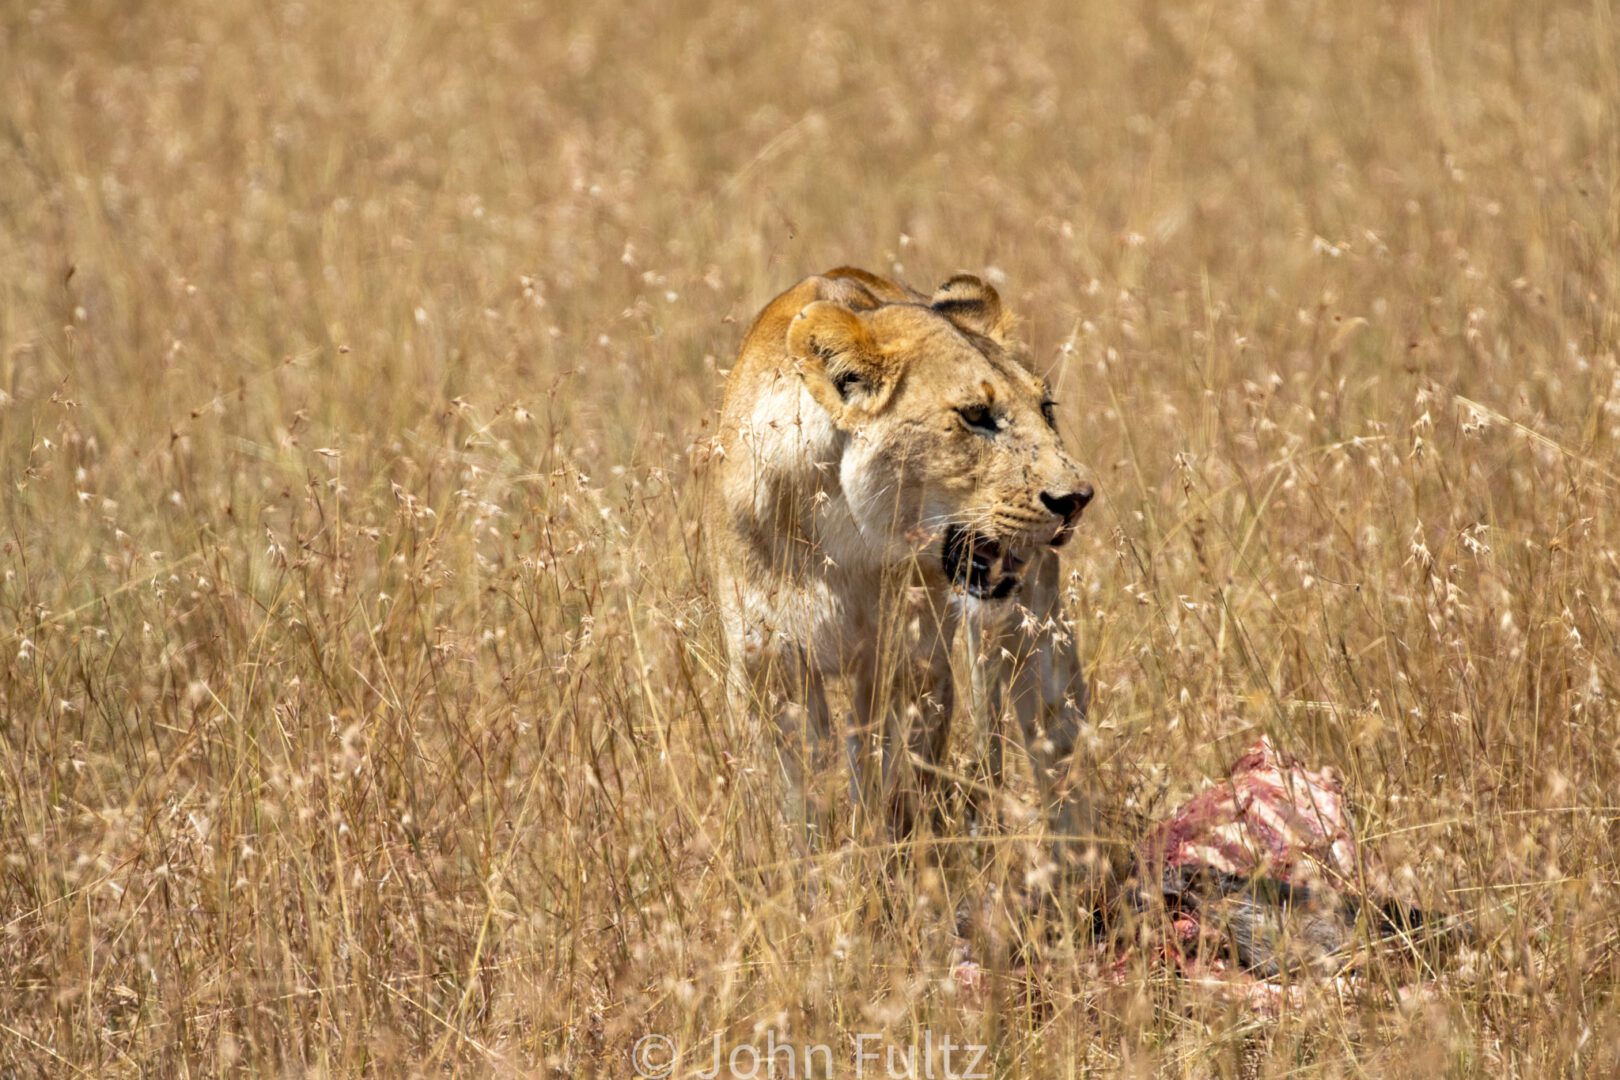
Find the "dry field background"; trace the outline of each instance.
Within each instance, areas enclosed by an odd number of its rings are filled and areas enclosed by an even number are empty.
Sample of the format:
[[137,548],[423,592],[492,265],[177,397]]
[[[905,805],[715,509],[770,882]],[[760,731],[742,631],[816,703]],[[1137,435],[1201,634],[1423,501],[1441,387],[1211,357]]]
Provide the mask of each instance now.
[[[991,1044],[994,1075],[1603,1075],[1620,1067],[1620,686],[1615,623],[1620,611],[1620,28],[1607,1],[960,5],[303,3],[16,0],[0,12],[0,562],[0,1071],[9,1075],[467,1073],[628,1076],[635,1037],[661,1031],[689,1049],[779,1036],[846,1047],[859,1031],[904,1044],[927,1030]],[[800,275],[847,261],[928,285],[961,268],[992,274],[1058,383],[1063,425],[1102,493],[1066,557],[1095,703],[1096,784],[1117,840],[1199,787],[1259,732],[1346,774],[1367,840],[1426,905],[1473,915],[1479,938],[1403,1007],[1383,1000],[1411,964],[1377,953],[1359,995],[1313,987],[1275,1019],[1232,1007],[1137,960],[1110,985],[1067,908],[1019,900],[1044,869],[1012,789],[1005,830],[903,871],[875,841],[794,857],[760,731],[724,708],[697,510],[721,377],[754,310]],[[980,911],[969,944],[987,971],[982,993],[960,991],[951,912]]]

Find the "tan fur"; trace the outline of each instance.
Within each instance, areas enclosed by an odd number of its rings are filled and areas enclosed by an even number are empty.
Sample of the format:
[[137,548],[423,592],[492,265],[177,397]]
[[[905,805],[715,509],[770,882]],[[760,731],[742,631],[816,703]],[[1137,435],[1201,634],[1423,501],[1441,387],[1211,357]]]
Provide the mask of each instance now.
[[[993,288],[968,275],[951,278],[930,298],[868,272],[843,268],[802,281],[767,304],[748,333],[726,384],[706,529],[730,659],[728,686],[736,709],[765,712],[775,720],[790,788],[798,798],[806,774],[836,736],[826,682],[848,676],[853,713],[844,725],[857,797],[869,800],[879,786],[865,769],[876,734],[885,793],[925,787],[942,750],[952,707],[949,643],[964,607],[972,609],[976,641],[998,635],[1011,599],[964,602],[961,582],[948,578],[943,542],[952,524],[1011,553],[1035,552],[1026,598],[1055,611],[1056,557],[1043,546],[1065,538],[1078,511],[1064,516],[1042,499],[1090,489],[1043,413],[1047,387],[1023,360],[1009,334],[1013,323]],[[982,695],[982,707],[1000,709],[1004,697],[1034,733],[1052,709],[1067,710],[1071,733],[1085,706],[1071,646],[1055,665],[1050,644],[1043,662],[1056,691],[1022,689],[1029,665],[985,671],[979,683],[1010,689]],[[1068,762],[1066,750],[1037,754],[1036,766],[1051,797],[1061,801],[1055,773]],[[1008,654],[1028,662],[1032,648],[1020,646]]]

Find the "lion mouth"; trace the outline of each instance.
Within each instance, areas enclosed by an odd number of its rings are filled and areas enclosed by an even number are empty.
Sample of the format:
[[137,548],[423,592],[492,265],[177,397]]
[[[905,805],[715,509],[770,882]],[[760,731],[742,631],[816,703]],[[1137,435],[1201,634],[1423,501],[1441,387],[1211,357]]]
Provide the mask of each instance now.
[[958,526],[952,526],[947,530],[942,543],[941,559],[947,578],[977,599],[999,600],[1008,597],[1018,586],[1031,554],[1030,546],[1010,547],[992,538],[970,532]]

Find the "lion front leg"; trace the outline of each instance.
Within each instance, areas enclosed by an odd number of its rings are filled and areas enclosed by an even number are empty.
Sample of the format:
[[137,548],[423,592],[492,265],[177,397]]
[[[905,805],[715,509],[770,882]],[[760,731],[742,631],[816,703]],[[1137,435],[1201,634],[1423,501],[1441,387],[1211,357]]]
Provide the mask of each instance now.
[[815,782],[833,762],[834,728],[823,678],[797,646],[779,644],[772,648],[742,648],[733,650],[734,657],[728,669],[727,692],[734,715],[767,718],[786,795],[784,803],[786,821],[805,850],[813,850],[826,827],[828,808],[815,796]]
[[927,604],[926,599],[915,601],[921,608],[900,637],[899,657],[877,658],[863,666],[856,688],[856,707],[866,729],[880,732],[881,792],[894,835],[909,836],[924,816],[937,821],[943,813],[941,774],[954,704],[954,686],[950,663],[950,641],[956,617],[948,606]]
[[967,815],[971,828],[984,828],[994,817],[994,800],[1003,784],[1006,692],[1008,680],[999,657],[991,657],[991,649],[1000,649],[1000,636],[979,617],[962,619],[968,659],[968,713],[974,724],[973,777],[967,793]]
[[1079,742],[1087,719],[1088,688],[1075,643],[1062,620],[1058,559],[1046,554],[1027,576],[1024,609],[1006,613],[1001,619],[976,622],[968,638],[975,716],[991,743],[993,779],[999,782],[998,730],[1007,709],[1015,715],[1035,779],[1045,821],[1052,834],[1054,858],[1066,877],[1089,880],[1101,886],[1113,878],[1115,853],[1104,837],[1094,793],[1095,771]]
[[1010,695],[1053,839],[1054,856],[1065,876],[1089,879],[1105,871],[1108,860],[1091,786],[1095,783],[1090,765],[1076,746],[1086,720],[1088,694],[1085,680],[1072,644],[1051,633],[1041,634],[1012,673]]

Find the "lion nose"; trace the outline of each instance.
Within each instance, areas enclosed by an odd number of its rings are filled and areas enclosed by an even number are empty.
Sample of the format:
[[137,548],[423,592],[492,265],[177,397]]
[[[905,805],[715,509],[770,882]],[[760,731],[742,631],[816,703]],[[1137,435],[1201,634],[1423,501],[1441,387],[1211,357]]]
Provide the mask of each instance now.
[[1043,491],[1040,496],[1042,504],[1051,512],[1063,518],[1066,523],[1073,522],[1094,497],[1094,488],[1088,483],[1083,483],[1073,491],[1059,496]]

